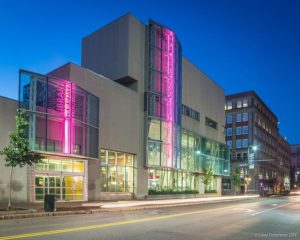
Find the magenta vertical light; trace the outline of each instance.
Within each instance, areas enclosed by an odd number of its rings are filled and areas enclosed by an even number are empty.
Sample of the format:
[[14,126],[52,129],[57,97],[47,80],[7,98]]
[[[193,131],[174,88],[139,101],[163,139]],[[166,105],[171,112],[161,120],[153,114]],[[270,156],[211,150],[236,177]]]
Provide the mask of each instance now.
[[165,155],[166,167],[173,167],[174,147],[174,123],[175,101],[175,34],[171,31],[169,29],[163,28],[163,34],[165,37],[163,40],[163,44],[162,71],[164,75],[163,82],[163,95],[165,96],[163,100],[163,117],[165,121],[163,124],[164,130]]
[[71,153],[71,146],[73,146],[74,142],[74,124],[72,120],[72,116],[73,116],[72,112],[74,103],[74,97],[72,93],[72,83],[67,81],[65,81],[64,92],[64,124],[63,122],[64,126],[63,147],[63,152],[66,153]]

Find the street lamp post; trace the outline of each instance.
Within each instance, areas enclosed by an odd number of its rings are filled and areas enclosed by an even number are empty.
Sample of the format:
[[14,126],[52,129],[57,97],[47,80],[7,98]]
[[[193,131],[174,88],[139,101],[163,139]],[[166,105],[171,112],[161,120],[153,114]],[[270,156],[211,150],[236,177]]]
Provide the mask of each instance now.
[[250,176],[246,175],[248,176],[244,177],[245,189],[245,193],[247,193],[247,189],[248,191],[247,187],[250,183],[251,179],[252,180]]
[[[247,170],[247,175],[245,172],[245,168],[244,171],[244,179],[245,193],[247,193],[248,187],[248,186],[250,183],[252,179],[251,178],[249,175],[249,170],[252,168],[254,168],[254,155],[256,151],[258,150],[258,146],[256,145],[253,145],[249,146],[247,150],[248,150],[247,159],[248,157]],[[253,158],[251,155],[251,163],[250,160],[250,154],[251,153],[252,155],[253,153]],[[251,148],[252,151],[250,152],[250,151]]]

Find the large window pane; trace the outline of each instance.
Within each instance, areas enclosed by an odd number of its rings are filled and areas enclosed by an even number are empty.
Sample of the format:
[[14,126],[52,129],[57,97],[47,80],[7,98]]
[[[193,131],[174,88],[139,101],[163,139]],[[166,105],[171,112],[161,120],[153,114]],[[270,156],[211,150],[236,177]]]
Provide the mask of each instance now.
[[74,84],[72,84],[72,90],[73,90],[72,94],[75,101],[72,104],[76,105],[71,107],[75,110],[73,112],[72,110],[73,117],[77,120],[84,122],[86,118],[85,113],[86,115],[86,91],[79,87]]
[[125,184],[126,188],[126,192],[134,192],[134,169],[131,167],[126,167],[125,170],[125,180],[126,180]]
[[74,172],[80,173],[84,173],[84,161],[78,160],[74,160]]
[[[99,99],[99,98],[87,92],[70,81],[63,80],[24,71],[20,71],[20,94],[19,99],[21,108],[27,109],[31,111],[29,115],[29,129],[28,133],[31,150],[37,150],[87,156],[98,158]],[[87,123],[92,126],[87,129],[86,126]]]
[[65,172],[72,172],[73,170],[73,161],[69,160],[63,160],[62,163],[62,171]]
[[117,180],[116,182],[117,178],[116,180],[117,175],[116,170],[116,166],[110,166],[112,167],[108,167],[108,192],[115,192],[116,190]]
[[57,160],[49,159],[49,171],[61,171],[61,160]]
[[78,176],[74,176],[73,179],[73,194],[74,200],[83,200],[83,177]]
[[[78,155],[85,155],[85,149],[86,149],[85,145],[86,141],[85,137],[86,133],[86,125],[79,122],[80,121],[75,121],[75,133],[71,132],[71,136],[72,138],[70,139],[74,139],[74,143],[72,140],[71,143],[73,144],[72,149],[72,153]],[[73,137],[72,135],[73,133],[74,135]]]
[[30,93],[31,92],[30,89],[31,78],[29,73],[23,72],[22,71],[20,75],[19,92],[19,99],[20,107],[24,109],[29,109]]
[[161,121],[156,119],[149,119],[148,123],[149,125],[149,131],[148,138],[154,140],[160,140],[161,128]]
[[116,191],[119,192],[125,192],[125,167],[121,166],[118,166],[117,169],[117,187]]
[[35,170],[36,170],[48,171],[48,159],[43,159],[40,163],[36,164],[35,165]]
[[107,186],[107,182],[108,178],[107,173],[107,167],[101,167],[100,169],[101,173],[100,171],[101,174],[100,175],[101,191],[106,192],[108,191]]
[[98,146],[99,148],[98,140],[99,142],[98,135],[99,130],[98,129],[93,127],[87,126],[87,130],[86,135],[87,133],[86,143],[87,149],[87,153],[86,155],[94,158],[98,158]]
[[156,166],[160,166],[161,147],[161,143],[157,142],[150,142],[149,140],[148,145],[148,164],[149,166],[153,165]]
[[49,116],[47,118],[47,151],[54,152],[62,152],[66,151],[66,154],[70,146],[70,141],[69,143],[70,135],[69,137],[70,132],[66,130],[65,132],[65,129],[69,127],[68,126],[69,122],[65,119],[59,117]]
[[150,70],[150,72],[148,87],[149,91],[157,93],[161,93],[162,76],[160,71]]
[[161,118],[161,107],[162,103],[161,96],[150,93],[148,93],[148,105],[147,103],[148,109],[148,115],[151,116],[159,118]]
[[47,112],[47,84],[46,77],[40,76],[38,77],[36,77],[36,97],[35,102],[36,100],[36,106],[35,110],[39,112]]
[[99,98],[89,93],[87,93],[87,105],[86,109],[87,113],[87,118],[86,122],[90,125],[94,126],[98,128],[99,126]]
[[161,49],[155,47],[151,47],[150,50],[150,68],[155,69],[153,70],[161,71],[162,65],[162,54]]
[[125,159],[126,163],[125,161],[126,166],[131,167],[135,166],[133,164],[133,155],[131,154],[125,154]]
[[101,165],[100,169],[101,175],[101,190],[105,192],[134,192],[135,186],[135,162],[134,164],[135,159],[133,154],[112,151],[101,149]]
[[73,200],[73,177],[69,176],[65,176],[64,178],[63,176],[62,185],[62,199],[68,201]]
[[117,155],[117,165],[120,166],[124,166],[125,164],[125,154],[123,153],[118,152]]
[[116,165],[116,152],[110,151],[108,151],[108,163],[111,167],[112,166]]

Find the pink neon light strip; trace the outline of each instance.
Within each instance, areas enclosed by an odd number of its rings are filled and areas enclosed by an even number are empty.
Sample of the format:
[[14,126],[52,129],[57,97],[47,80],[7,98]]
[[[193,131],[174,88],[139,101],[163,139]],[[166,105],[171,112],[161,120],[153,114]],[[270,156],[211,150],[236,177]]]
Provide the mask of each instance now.
[[166,92],[163,92],[166,96],[165,114],[164,112],[163,114],[165,117],[166,122],[164,123],[165,135],[164,137],[165,141],[165,158],[167,167],[173,167],[174,149],[174,119],[175,97],[175,39],[175,34],[169,30],[164,28],[163,30],[166,35],[167,40],[166,41],[166,51],[165,55],[162,59],[162,69],[166,76],[164,79],[165,83],[165,88]]
[[[75,139],[75,129],[74,123],[72,120],[74,116],[75,106],[75,85],[70,82],[66,81],[65,80],[64,99],[64,132],[63,141],[64,143],[63,148],[63,152],[68,154],[72,153],[71,149],[74,145]],[[73,91],[74,94],[72,94],[72,89]]]

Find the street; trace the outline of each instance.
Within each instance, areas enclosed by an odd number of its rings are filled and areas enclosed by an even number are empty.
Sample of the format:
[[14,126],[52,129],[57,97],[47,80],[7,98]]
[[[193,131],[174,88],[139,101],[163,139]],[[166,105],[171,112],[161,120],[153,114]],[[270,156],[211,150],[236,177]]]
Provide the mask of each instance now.
[[9,239],[85,239],[103,239],[107,240],[114,239],[140,240],[167,239],[182,239],[186,240],[193,239],[226,239],[230,240],[239,239],[300,239],[300,196],[290,197],[261,198],[248,200],[231,201],[214,203],[203,203],[198,205],[170,208],[161,208],[135,211],[119,212],[105,212],[97,214],[54,217],[40,217],[27,219],[0,221],[0,240]]

